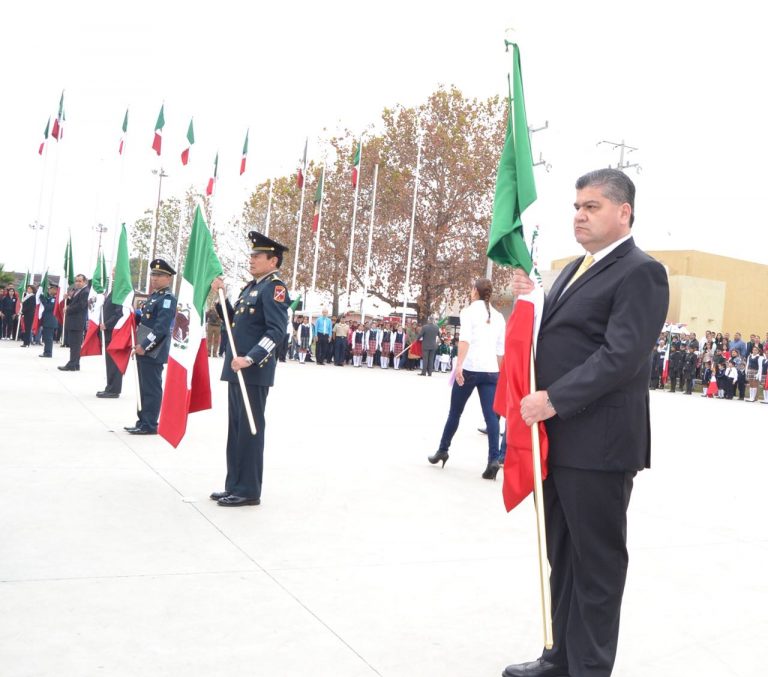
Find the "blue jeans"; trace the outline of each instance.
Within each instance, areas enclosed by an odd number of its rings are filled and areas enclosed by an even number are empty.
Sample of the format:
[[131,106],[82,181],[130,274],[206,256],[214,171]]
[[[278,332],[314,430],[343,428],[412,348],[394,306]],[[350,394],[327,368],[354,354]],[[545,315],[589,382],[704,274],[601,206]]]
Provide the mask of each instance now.
[[460,386],[454,382],[451,394],[450,410],[444,429],[439,448],[440,451],[448,451],[453,437],[458,427],[460,419],[466,404],[475,388],[477,388],[487,429],[488,449],[488,463],[497,462],[499,457],[499,421],[493,410],[493,404],[498,378],[498,372],[476,372],[464,370],[464,385]]

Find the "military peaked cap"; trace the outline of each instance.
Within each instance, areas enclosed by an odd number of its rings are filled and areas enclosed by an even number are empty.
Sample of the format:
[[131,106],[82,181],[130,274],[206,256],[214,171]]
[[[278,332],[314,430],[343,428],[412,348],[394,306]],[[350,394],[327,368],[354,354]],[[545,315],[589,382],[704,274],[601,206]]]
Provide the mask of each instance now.
[[176,274],[176,271],[163,259],[158,258],[153,260],[150,264],[150,274],[153,275],[158,274],[171,275],[171,276]]
[[252,253],[265,252],[271,252],[277,255],[288,251],[289,248],[279,243],[256,231],[250,231],[248,237],[251,243],[251,249]]

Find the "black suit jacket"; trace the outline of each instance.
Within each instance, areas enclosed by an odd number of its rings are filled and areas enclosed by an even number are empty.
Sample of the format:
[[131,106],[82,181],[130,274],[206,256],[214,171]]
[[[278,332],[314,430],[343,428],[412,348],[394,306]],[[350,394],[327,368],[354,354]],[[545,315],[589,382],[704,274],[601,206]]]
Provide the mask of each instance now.
[[89,288],[87,285],[74,293],[73,297],[68,300],[66,308],[66,331],[83,330],[85,327],[88,309],[88,304]]
[[666,317],[669,295],[667,274],[663,266],[639,249],[631,238],[594,265],[563,292],[567,283],[581,263],[581,257],[568,265],[557,279],[545,301],[537,344],[536,365],[538,390],[546,390],[558,415],[545,422],[550,443],[549,465],[591,470],[630,471],[650,467],[649,382],[652,350]]
[[123,307],[124,306],[112,303],[112,293],[110,292],[105,298],[103,308],[103,322],[105,326],[105,331],[110,332],[114,329],[117,323],[123,317]]

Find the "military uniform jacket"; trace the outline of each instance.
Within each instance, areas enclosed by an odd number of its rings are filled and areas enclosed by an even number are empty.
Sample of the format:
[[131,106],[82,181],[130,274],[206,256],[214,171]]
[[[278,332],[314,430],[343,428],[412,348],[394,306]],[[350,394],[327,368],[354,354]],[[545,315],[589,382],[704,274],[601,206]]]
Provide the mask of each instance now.
[[169,286],[151,294],[141,307],[142,312],[140,324],[149,330],[145,338],[141,340],[140,344],[146,353],[158,353],[151,358],[147,355],[145,359],[155,359],[158,363],[163,364],[167,362],[170,346],[170,337],[176,314],[177,300],[171,291]]
[[43,311],[40,321],[41,326],[45,328],[56,328],[60,325],[55,315],[55,307],[58,299],[54,296],[41,296],[40,301]]
[[[248,356],[254,361],[251,366],[241,370],[246,384],[250,385],[273,386],[276,364],[275,349],[285,337],[288,318],[288,307],[290,302],[285,285],[281,280],[278,273],[274,272],[258,280],[253,281],[244,287],[234,307],[227,300],[227,308],[231,325],[233,338],[237,351],[237,356]],[[232,347],[228,342],[221,380],[234,382],[237,377],[230,364],[233,358]]]

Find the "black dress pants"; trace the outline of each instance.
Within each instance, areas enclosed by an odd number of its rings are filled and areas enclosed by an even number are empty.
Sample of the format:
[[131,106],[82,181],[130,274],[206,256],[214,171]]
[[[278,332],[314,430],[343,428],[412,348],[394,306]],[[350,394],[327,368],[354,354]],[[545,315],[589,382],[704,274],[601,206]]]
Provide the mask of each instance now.
[[[109,352],[105,351],[105,363],[107,384],[104,390],[109,393],[117,394],[121,394],[123,375],[118,368]],[[105,345],[108,346],[112,338],[112,331],[108,329],[105,333]]]
[[269,390],[269,386],[245,385],[257,431],[256,435],[252,435],[245,410],[240,386],[237,381],[228,382],[228,404],[229,422],[226,452],[227,470],[225,489],[229,493],[247,498],[260,498],[262,487],[265,423],[265,407]]
[[320,365],[324,364],[325,360],[330,359],[329,352],[329,336],[326,334],[317,334],[316,355],[317,364]]
[[66,328],[66,342],[69,347],[70,356],[66,366],[73,367],[80,367],[80,355],[83,338],[83,329],[72,329]]
[[551,583],[554,647],[542,653],[543,658],[567,669],[570,677],[607,677],[612,673],[617,647],[621,605],[628,563],[626,544],[627,523],[626,518],[635,472],[607,472],[551,467],[544,483],[544,500],[548,557],[551,567]]
[[137,356],[136,361],[139,377],[142,410],[137,413],[137,419],[136,427],[155,432],[158,426],[158,420],[162,398],[162,374],[164,365],[153,358],[141,356]]

